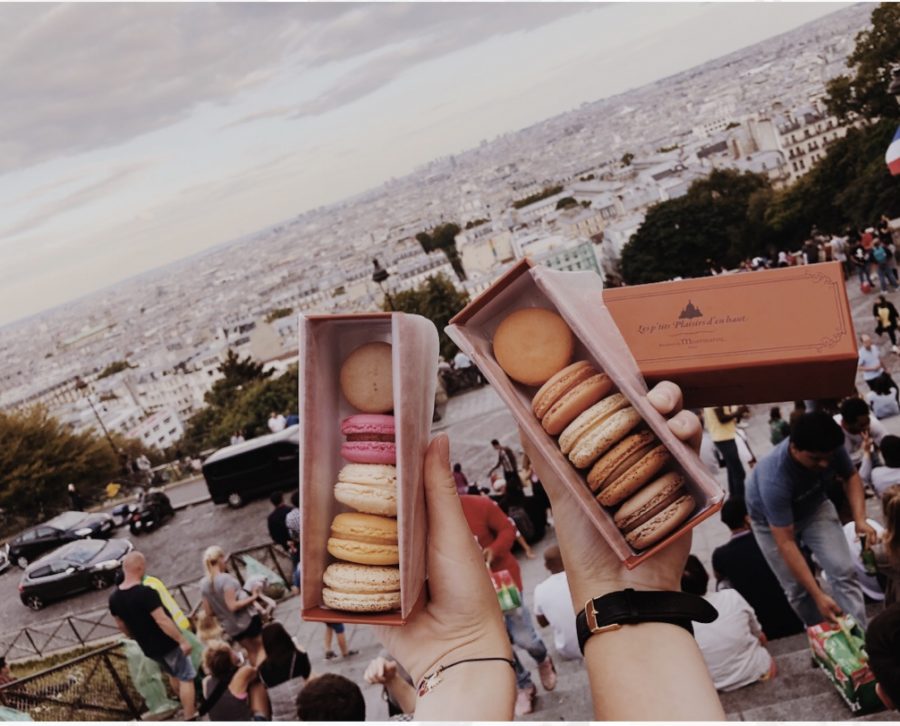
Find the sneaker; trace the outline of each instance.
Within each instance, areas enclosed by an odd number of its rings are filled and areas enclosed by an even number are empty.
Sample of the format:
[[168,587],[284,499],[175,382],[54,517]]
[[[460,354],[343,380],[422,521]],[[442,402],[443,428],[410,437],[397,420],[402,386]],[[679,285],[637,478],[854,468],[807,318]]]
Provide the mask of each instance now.
[[527,688],[518,690],[515,705],[515,715],[522,716],[533,713],[534,709],[534,702],[536,694],[536,688],[533,684]]
[[548,655],[543,662],[538,665],[538,670],[543,688],[547,691],[551,691],[555,689],[557,682],[557,675],[555,667],[551,657]]
[[893,345],[892,346],[892,352],[896,354],[900,354],[900,348],[897,347],[899,346]]
[[359,651],[357,650],[353,650],[351,649],[346,652],[342,657],[344,658],[348,658],[353,656],[358,655]]
[[330,660],[336,658],[336,654],[333,650],[329,650],[324,653],[326,659]]

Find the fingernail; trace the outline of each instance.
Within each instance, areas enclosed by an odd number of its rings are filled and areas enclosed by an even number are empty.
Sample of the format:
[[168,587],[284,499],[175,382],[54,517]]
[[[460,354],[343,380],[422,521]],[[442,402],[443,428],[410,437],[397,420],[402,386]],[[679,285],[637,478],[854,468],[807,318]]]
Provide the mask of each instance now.
[[435,437],[435,443],[440,460],[449,466],[450,453],[449,448],[449,438],[446,433],[442,433]]

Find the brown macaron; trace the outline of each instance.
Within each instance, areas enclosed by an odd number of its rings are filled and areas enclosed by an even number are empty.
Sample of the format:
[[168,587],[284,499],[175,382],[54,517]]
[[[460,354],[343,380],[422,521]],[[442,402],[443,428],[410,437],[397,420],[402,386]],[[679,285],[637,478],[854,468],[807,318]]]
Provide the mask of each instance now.
[[543,419],[552,406],[569,390],[597,373],[587,361],[578,361],[566,367],[554,375],[538,390],[533,399],[532,406],[535,416],[539,419]]
[[577,468],[585,468],[592,465],[597,459],[621,440],[642,421],[640,414],[630,405],[616,411],[600,423],[592,427],[577,441],[568,454],[570,460]]
[[549,435],[558,435],[580,414],[588,408],[598,402],[613,389],[613,381],[605,373],[597,373],[591,369],[591,375],[567,390],[550,406],[541,420],[542,426]]
[[671,455],[651,431],[645,430],[626,437],[595,463],[587,476],[587,481],[599,502],[605,506],[614,506],[622,502],[637,491],[661,471],[663,467],[671,461]]
[[614,516],[615,523],[623,533],[627,542],[637,550],[644,549],[660,541],[677,529],[690,515],[696,507],[695,501],[684,488],[684,477],[676,472],[668,472],[642,489],[622,504]]

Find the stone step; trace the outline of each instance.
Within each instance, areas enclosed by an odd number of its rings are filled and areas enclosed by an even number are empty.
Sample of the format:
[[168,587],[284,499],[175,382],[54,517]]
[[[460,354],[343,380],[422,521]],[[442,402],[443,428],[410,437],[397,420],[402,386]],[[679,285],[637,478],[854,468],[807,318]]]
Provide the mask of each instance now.
[[776,659],[781,655],[800,650],[809,650],[808,640],[805,631],[800,633],[774,640],[769,641],[767,647],[769,651]]
[[[777,661],[780,670],[773,680],[754,684],[731,692],[719,694],[726,713],[742,713],[755,709],[772,705],[786,704],[794,700],[834,691],[831,682],[821,670],[812,666],[809,653],[798,651],[785,656],[780,656]],[[788,720],[796,720],[800,717],[784,716]]]
[[746,709],[737,714],[729,714],[729,720],[762,721],[840,721],[857,720],[886,721],[895,720],[896,714],[885,711],[854,719],[849,708],[834,688],[830,687],[828,691],[795,698],[787,701]]

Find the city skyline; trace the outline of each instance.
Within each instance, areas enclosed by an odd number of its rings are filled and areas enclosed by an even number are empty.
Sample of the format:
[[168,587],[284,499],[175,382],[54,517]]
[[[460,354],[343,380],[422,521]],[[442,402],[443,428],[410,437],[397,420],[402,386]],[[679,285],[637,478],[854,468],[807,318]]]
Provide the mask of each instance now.
[[[786,31],[847,6],[843,3],[739,5],[345,5],[3,6],[0,10],[0,39],[4,38],[6,111],[0,113],[3,136],[0,175],[4,212],[0,230],[2,325],[244,235],[317,206],[355,195],[431,160],[540,121],[590,101],[629,90]],[[641,60],[631,65],[612,62],[628,56]],[[615,67],[614,78],[595,72]]]

